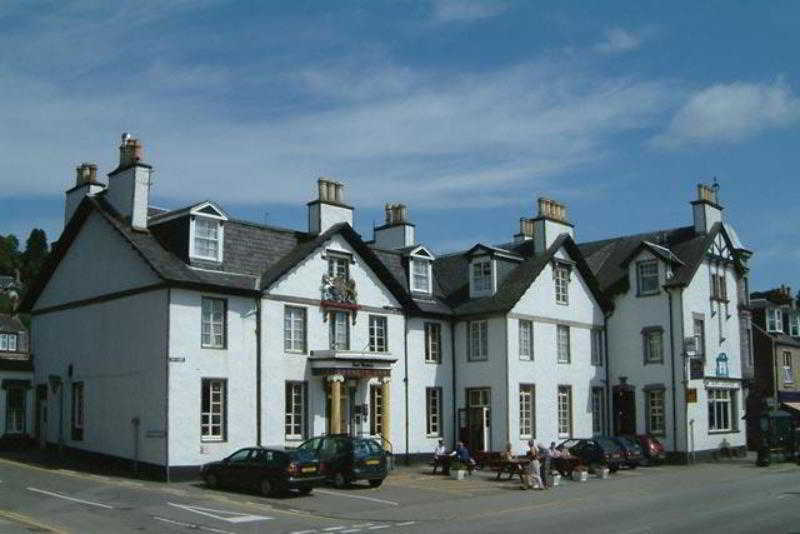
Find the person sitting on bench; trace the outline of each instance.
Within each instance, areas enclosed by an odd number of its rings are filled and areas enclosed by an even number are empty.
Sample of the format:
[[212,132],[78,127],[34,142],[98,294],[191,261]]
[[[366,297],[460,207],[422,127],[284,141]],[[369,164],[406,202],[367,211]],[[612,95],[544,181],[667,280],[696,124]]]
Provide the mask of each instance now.
[[475,460],[472,459],[469,452],[467,448],[463,442],[459,441],[454,451],[451,452],[449,456],[454,456],[461,462],[467,466],[468,473],[471,475],[475,465]]
[[436,474],[437,468],[441,466],[444,472],[446,472],[449,461],[447,450],[442,439],[440,439],[437,446],[434,451],[433,468],[433,474]]

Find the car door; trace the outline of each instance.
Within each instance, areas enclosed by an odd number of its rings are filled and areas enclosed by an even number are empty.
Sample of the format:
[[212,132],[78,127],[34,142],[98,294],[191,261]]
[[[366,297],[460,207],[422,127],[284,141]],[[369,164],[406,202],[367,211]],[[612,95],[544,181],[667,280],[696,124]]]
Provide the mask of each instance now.
[[270,468],[270,460],[274,451],[263,449],[254,449],[249,462],[247,472],[243,474],[245,483],[248,487],[258,489],[260,482],[264,477],[273,478]]
[[327,470],[326,474],[331,477],[340,472],[347,473],[347,464],[344,452],[346,448],[342,438],[334,437],[325,437],[322,441],[319,451],[320,461],[326,465]]
[[248,448],[239,450],[228,457],[224,470],[223,483],[231,487],[237,487],[239,488],[247,486],[247,477],[250,466],[250,461],[252,449]]

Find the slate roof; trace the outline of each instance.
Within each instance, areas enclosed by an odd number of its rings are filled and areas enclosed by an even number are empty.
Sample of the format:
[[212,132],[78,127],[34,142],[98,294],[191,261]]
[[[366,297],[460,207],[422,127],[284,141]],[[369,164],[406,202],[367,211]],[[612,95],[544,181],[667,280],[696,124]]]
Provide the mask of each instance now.
[[652,250],[646,243],[669,249],[677,261],[670,261],[674,264],[673,277],[668,285],[674,287],[686,285],[692,280],[697,269],[702,262],[709,247],[719,233],[723,230],[723,226],[717,222],[707,234],[697,234],[692,226],[682,227],[656,231],[579,244],[580,248],[597,278],[603,291],[611,295],[628,290],[628,277],[627,264],[640,247],[645,246]]

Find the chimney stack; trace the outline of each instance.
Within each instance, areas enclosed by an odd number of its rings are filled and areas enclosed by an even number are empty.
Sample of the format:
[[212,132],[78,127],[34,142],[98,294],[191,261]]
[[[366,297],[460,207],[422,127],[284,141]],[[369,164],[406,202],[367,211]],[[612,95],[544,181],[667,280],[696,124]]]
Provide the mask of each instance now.
[[129,222],[132,228],[143,231],[147,229],[150,184],[151,166],[143,162],[142,155],[142,146],[139,141],[127,133],[123,133],[119,150],[120,157],[119,166],[109,174],[109,183],[106,197],[125,221]]
[[68,224],[81,202],[85,196],[93,195],[101,191],[105,188],[104,184],[97,182],[97,166],[93,163],[84,162],[76,168],[76,175],[75,186],[66,192],[65,209],[65,226]]
[[346,223],[353,227],[353,208],[343,203],[344,184],[322,177],[318,180],[318,198],[308,203],[309,233],[316,234],[323,233],[332,226],[339,223]]
[[704,234],[709,232],[714,224],[723,222],[722,212],[723,208],[719,203],[719,185],[715,179],[713,185],[703,184],[697,184],[697,199],[691,202],[693,209],[693,219],[695,232],[698,234]]
[[415,225],[409,222],[407,205],[401,203],[395,204],[386,203],[384,208],[385,214],[385,223],[384,225],[374,229],[374,235],[373,239],[376,247],[387,249],[402,249],[416,244],[415,235]]
[[[538,213],[536,217],[528,220],[525,224],[527,230],[528,224],[532,225],[532,236],[534,240],[534,249],[536,254],[543,254],[561,234],[567,234],[574,240],[575,236],[574,227],[567,219],[567,209],[565,205],[550,199],[539,197],[537,200]],[[521,221],[521,228],[523,224]]]
[[534,233],[534,219],[530,218],[523,218],[525,217],[519,219],[519,226],[520,228],[519,233],[514,236],[514,242],[518,243],[526,241],[533,239]]

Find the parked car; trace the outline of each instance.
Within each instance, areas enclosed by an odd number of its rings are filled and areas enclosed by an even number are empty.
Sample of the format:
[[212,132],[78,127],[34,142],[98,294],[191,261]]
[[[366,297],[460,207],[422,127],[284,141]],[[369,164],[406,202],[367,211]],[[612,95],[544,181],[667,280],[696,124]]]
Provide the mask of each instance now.
[[643,452],[638,440],[632,439],[626,436],[617,436],[609,438],[620,446],[623,452],[624,464],[633,470],[640,465],[644,458]]
[[319,458],[313,450],[287,450],[279,447],[271,448],[254,447],[241,449],[221,461],[205,464],[202,468],[202,478],[209,487],[227,487],[243,489],[254,489],[266,496],[296,490],[305,495],[311,493],[314,487],[325,484],[326,476],[322,473]]
[[557,448],[559,450],[566,450],[571,454],[580,459],[582,463],[588,466],[593,470],[596,470],[598,466],[607,466],[611,472],[616,472],[624,461],[622,449],[616,443],[609,438],[605,437],[597,437],[584,439],[577,438],[569,439],[561,443]]
[[648,434],[641,434],[627,437],[638,442],[642,449],[644,459],[647,464],[660,463],[664,462],[666,456],[664,446],[660,443],[658,439]]
[[297,451],[311,451],[317,454],[323,467],[324,472],[330,481],[337,487],[343,487],[357,480],[367,480],[372,487],[379,487],[388,474],[389,453],[385,451],[378,442],[370,438],[340,434],[335,434],[308,439],[298,447]]

